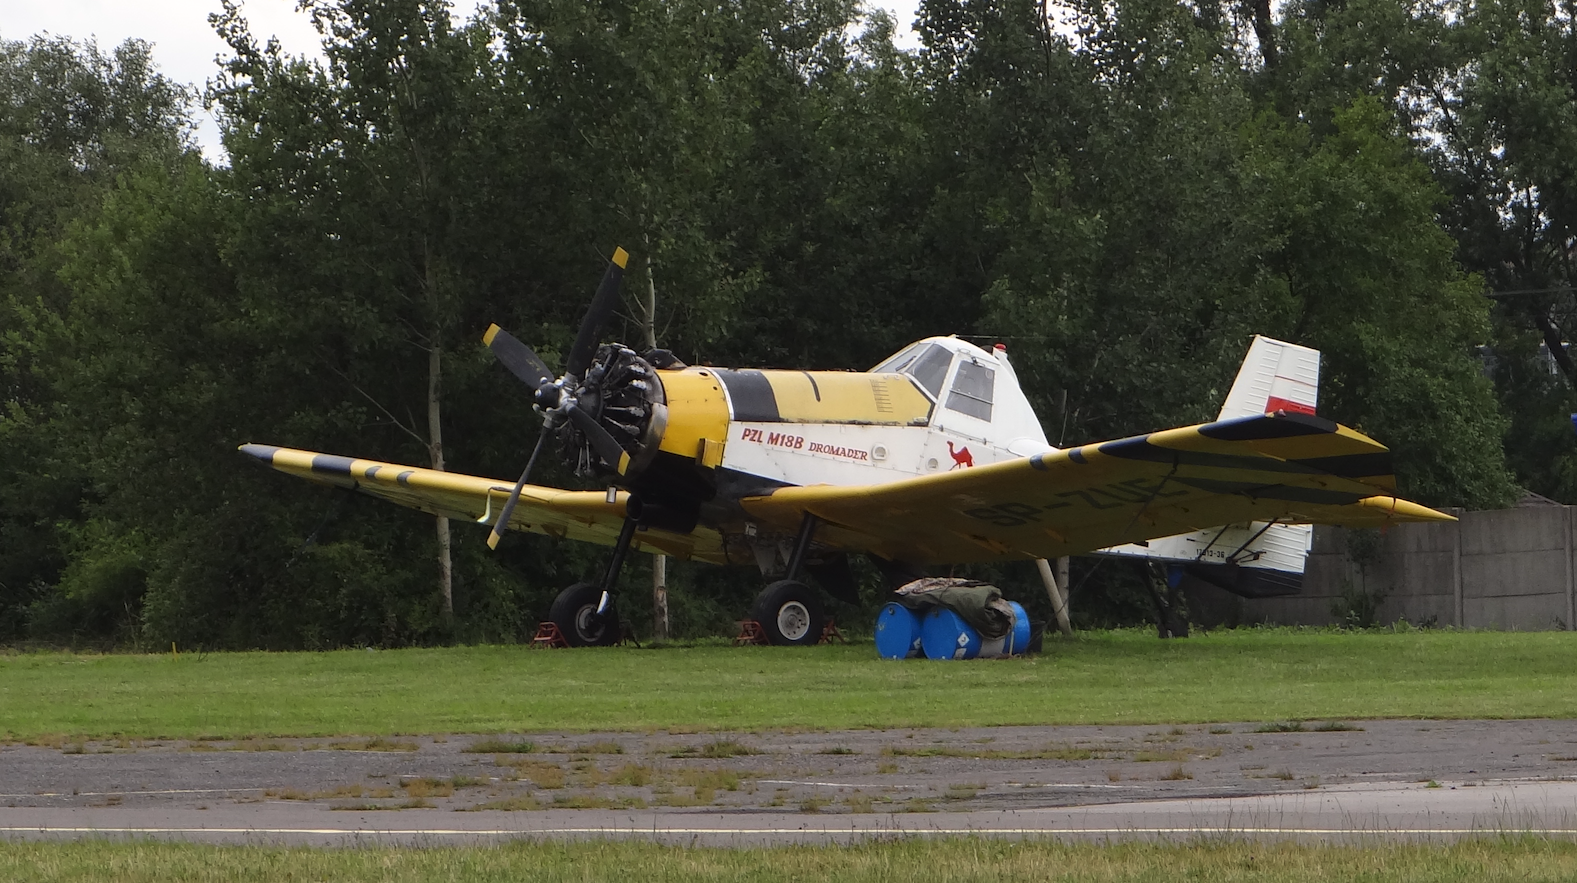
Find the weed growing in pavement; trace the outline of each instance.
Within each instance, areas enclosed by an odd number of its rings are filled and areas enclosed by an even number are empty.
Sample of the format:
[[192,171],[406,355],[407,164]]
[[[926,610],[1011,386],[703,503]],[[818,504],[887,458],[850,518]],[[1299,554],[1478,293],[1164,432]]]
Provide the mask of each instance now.
[[537,745],[531,741],[510,741],[498,739],[484,739],[473,743],[462,749],[462,753],[495,754],[504,754],[515,753],[520,754],[533,753],[537,751]]
[[828,799],[820,796],[812,795],[801,800],[799,806],[799,811],[803,813],[818,813],[832,802]]
[[401,741],[379,736],[356,741],[331,742],[327,747],[332,750],[364,751],[414,752],[420,749],[416,742]]
[[566,772],[560,765],[549,762],[521,759],[512,759],[500,755],[495,757],[495,765],[509,767],[511,773],[504,778],[516,780],[524,779],[532,782],[536,787],[546,789],[559,789],[566,786]]
[[975,746],[945,745],[934,745],[918,747],[886,746],[880,750],[884,756],[922,757],[952,757],[982,759],[1043,760],[1057,760],[1078,761],[1110,756],[1111,752],[1082,747],[1051,744],[1041,749],[1015,750],[989,749]]

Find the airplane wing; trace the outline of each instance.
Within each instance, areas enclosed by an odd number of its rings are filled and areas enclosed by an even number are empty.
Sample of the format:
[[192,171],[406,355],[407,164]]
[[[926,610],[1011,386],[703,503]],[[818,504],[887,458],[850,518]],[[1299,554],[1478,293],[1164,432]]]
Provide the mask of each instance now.
[[1049,558],[1233,523],[1271,520],[1351,526],[1380,526],[1403,521],[1455,520],[1451,516],[1395,497],[1388,448],[1353,430],[1308,414],[1280,412],[1181,428],[879,485],[786,487],[741,501],[747,515],[779,531],[794,532],[806,512],[821,518],[817,542],[842,549],[872,551],[890,558],[924,565],[1021,558]]
[[[323,484],[349,489],[431,514],[492,524],[512,489],[515,482],[265,445],[246,444],[240,450],[276,470]],[[605,492],[565,490],[527,485],[510,520],[511,529],[614,546],[623,523],[627,493],[620,490],[614,503],[608,503]],[[727,563],[719,534],[701,526],[689,535],[656,530],[638,531],[632,548],[660,552],[682,559],[692,558],[715,563]]]

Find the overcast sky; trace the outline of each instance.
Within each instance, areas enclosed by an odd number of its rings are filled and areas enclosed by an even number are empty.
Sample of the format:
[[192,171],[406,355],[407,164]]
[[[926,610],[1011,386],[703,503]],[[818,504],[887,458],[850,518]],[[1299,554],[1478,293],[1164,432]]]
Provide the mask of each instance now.
[[[173,80],[200,86],[216,72],[215,58],[227,49],[207,23],[207,15],[220,9],[218,0],[0,0],[0,39],[21,40],[42,32],[79,38],[95,37],[101,49],[108,50],[130,37],[145,39],[154,45],[154,57],[161,70]],[[294,54],[318,53],[318,38],[307,16],[296,12],[296,0],[244,0],[243,11],[260,43],[270,35],[277,36],[287,51]],[[900,45],[913,45],[915,41],[909,30],[917,0],[873,0],[878,5],[890,9],[899,22]],[[210,159],[220,159],[217,130],[211,118],[201,116],[198,138]],[[455,0],[457,17],[467,17],[476,6],[476,0]]]

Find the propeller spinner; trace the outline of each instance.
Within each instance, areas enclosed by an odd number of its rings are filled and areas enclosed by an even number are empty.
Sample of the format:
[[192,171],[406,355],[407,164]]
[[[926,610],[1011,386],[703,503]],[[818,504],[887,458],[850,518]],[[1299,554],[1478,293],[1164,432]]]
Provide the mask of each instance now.
[[550,431],[559,435],[566,460],[584,477],[610,476],[616,481],[627,477],[647,459],[642,453],[654,453],[667,419],[661,384],[651,365],[623,344],[597,345],[597,336],[617,308],[619,287],[629,257],[625,249],[617,248],[578,331],[576,341],[567,358],[565,374],[557,379],[531,348],[495,324],[491,326],[482,339],[501,363],[534,391],[534,407],[544,414],[543,429],[525,468],[495,522],[487,545],[495,549],[506,528]]

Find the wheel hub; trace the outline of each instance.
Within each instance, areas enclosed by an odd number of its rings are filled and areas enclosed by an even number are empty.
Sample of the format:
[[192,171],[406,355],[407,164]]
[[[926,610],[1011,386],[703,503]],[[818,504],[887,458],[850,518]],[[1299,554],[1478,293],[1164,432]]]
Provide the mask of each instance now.
[[811,616],[809,611],[801,601],[789,601],[780,607],[777,616],[777,624],[779,632],[786,639],[790,641],[797,641],[803,639],[809,632],[811,620]]
[[579,636],[588,643],[594,642],[601,634],[605,625],[597,614],[595,605],[585,605],[578,610],[575,617],[575,628]]

